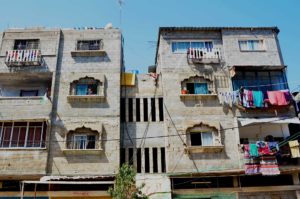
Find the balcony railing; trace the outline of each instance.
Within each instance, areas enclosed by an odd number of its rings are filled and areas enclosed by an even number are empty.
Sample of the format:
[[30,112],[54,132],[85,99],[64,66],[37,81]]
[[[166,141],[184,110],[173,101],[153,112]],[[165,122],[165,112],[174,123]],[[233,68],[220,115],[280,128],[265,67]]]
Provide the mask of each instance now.
[[5,62],[7,66],[37,66],[41,65],[42,61],[41,55],[41,51],[38,49],[30,49],[26,50],[10,50],[6,52],[6,57]]
[[221,58],[221,49],[217,48],[189,48],[187,54],[188,61],[192,63],[219,63]]

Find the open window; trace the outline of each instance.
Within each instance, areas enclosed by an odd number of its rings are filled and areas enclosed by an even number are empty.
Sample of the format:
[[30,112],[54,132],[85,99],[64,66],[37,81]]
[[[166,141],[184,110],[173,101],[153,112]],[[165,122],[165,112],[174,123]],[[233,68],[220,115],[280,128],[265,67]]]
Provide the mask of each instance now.
[[70,95],[68,96],[69,102],[71,99],[71,101],[75,99],[90,100],[95,100],[104,98],[104,82],[91,77],[84,77],[74,81],[70,84]]
[[102,56],[106,55],[106,53],[103,49],[104,43],[103,45],[103,40],[99,39],[97,40],[78,40],[76,44],[76,49],[75,51],[71,51],[71,55],[74,57],[87,57]]
[[80,127],[82,128],[77,128],[74,130],[68,132],[67,136],[66,149],[65,151],[73,152],[76,151],[86,151],[97,152],[102,150],[100,141],[101,135],[97,130],[90,129],[92,128]]
[[187,146],[186,151],[191,153],[212,152],[220,152],[222,151],[224,147],[221,143],[220,133],[216,127],[204,124],[201,123],[201,124],[188,128],[186,132],[187,134]]
[[39,39],[29,39],[27,40],[15,40],[14,46],[14,50],[26,50],[39,49]]
[[181,97],[188,97],[190,96],[195,97],[212,96],[216,96],[215,88],[214,83],[211,78],[200,76],[194,76],[192,77],[187,78],[189,79],[184,79],[181,83]]

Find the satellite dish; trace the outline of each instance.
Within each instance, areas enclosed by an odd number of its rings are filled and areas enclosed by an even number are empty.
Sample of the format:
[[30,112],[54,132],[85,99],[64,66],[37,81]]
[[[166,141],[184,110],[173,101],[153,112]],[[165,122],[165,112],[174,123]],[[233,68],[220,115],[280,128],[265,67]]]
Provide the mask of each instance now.
[[106,23],[105,29],[112,29],[113,27],[112,23],[108,23],[107,25]]

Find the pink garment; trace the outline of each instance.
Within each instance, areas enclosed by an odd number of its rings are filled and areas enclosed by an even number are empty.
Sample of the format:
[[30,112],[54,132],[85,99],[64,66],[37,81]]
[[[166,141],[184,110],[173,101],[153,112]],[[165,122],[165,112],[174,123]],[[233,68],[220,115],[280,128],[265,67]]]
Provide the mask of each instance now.
[[244,144],[244,156],[245,158],[249,158],[250,157],[249,150],[249,144]]
[[270,104],[275,105],[284,106],[282,105],[287,105],[289,104],[286,99],[284,93],[285,92],[277,91],[267,91],[268,99],[269,97]]

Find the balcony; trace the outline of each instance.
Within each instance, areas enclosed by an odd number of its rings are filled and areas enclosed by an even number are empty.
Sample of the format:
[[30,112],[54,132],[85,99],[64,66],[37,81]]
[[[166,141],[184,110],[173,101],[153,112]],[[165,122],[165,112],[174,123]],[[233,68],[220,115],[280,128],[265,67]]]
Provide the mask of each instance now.
[[187,53],[187,57],[189,64],[202,63],[202,64],[209,63],[220,63],[221,59],[221,49],[217,48],[189,48]]
[[40,66],[42,63],[41,51],[38,49],[30,49],[26,50],[10,50],[6,52],[6,56],[5,63],[7,66]]
[[51,95],[52,73],[20,73],[16,76],[15,74],[11,73],[2,73],[0,76],[0,108],[1,112],[0,117],[1,120],[24,119],[48,119],[51,112],[52,104],[50,99]]

